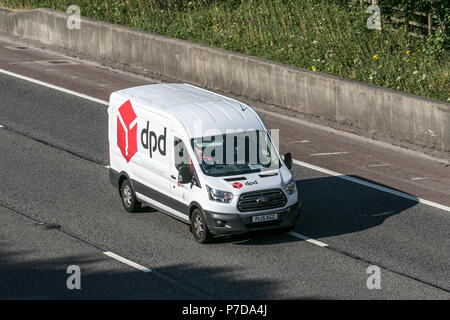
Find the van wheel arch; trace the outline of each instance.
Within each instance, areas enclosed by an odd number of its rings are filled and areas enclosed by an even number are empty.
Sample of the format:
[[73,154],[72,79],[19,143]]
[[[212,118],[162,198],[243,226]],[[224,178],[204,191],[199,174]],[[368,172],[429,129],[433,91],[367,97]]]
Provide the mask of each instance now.
[[189,219],[191,222],[191,217],[193,212],[195,209],[199,209],[204,216],[204,211],[200,205],[196,202],[192,202],[189,207],[188,214]]

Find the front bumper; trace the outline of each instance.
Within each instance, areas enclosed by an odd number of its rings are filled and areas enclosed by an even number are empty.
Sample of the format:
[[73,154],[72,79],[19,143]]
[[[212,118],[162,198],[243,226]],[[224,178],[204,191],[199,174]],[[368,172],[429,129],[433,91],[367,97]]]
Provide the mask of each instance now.
[[[270,212],[246,214],[226,214],[208,211],[204,211],[209,231],[214,235],[225,235],[240,234],[252,231],[279,228],[285,228],[294,226],[299,218],[301,211],[301,204],[299,201],[291,206],[280,210],[275,209]],[[265,222],[252,223],[252,217],[271,213],[278,213],[280,217],[276,220]],[[224,225],[219,227],[216,221],[221,221]]]

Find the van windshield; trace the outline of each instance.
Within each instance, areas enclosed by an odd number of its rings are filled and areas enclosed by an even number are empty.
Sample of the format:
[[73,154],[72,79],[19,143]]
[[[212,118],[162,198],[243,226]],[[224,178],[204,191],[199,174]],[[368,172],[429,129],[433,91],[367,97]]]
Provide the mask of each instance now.
[[246,132],[224,134],[191,139],[192,147],[202,170],[206,175],[213,176],[225,176],[259,172],[277,169],[281,167],[281,162],[271,140],[269,134],[265,131],[255,130]]

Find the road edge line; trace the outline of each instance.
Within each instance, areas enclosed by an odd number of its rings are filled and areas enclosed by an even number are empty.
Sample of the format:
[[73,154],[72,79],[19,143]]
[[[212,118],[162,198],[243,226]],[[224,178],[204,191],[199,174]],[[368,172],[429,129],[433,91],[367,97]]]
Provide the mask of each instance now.
[[25,76],[14,73],[3,69],[0,69],[0,73],[1,73],[18,78],[24,80],[37,84],[53,89],[60,91],[79,97],[96,102],[100,104],[106,105],[109,106],[109,104],[107,101],[99,99],[71,90],[67,89],[48,83],[35,79]]
[[316,166],[308,163],[293,159],[293,163],[300,166],[306,167],[310,169],[324,173],[348,181],[352,182],[381,191],[388,193],[411,200],[417,202],[440,209],[445,211],[450,212],[450,207],[437,203],[421,198],[399,191],[370,182],[346,175],[327,169]]

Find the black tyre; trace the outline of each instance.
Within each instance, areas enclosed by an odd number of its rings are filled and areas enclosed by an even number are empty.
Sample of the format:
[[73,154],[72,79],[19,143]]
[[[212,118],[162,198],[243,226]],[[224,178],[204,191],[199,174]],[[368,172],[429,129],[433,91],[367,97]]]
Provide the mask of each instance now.
[[209,242],[212,240],[212,236],[208,229],[206,222],[200,210],[199,209],[195,209],[192,214],[191,219],[191,230],[195,240],[199,243],[204,244]]
[[124,205],[125,210],[131,213],[137,212],[141,207],[142,204],[136,199],[135,193],[133,189],[129,180],[124,180],[122,184],[120,189],[120,193],[122,201],[123,207]]

